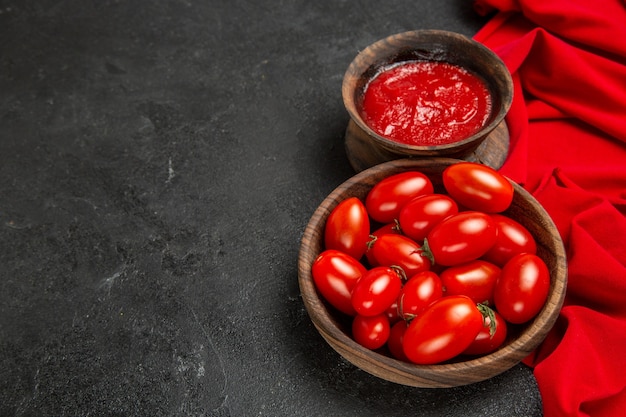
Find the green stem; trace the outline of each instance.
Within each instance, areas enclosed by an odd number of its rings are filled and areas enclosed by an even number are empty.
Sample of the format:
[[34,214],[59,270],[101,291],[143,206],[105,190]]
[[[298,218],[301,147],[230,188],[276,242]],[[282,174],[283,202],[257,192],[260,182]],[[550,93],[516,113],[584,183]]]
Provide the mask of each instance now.
[[497,325],[494,311],[488,306],[488,302],[486,300],[485,302],[477,304],[477,307],[483,316],[483,326],[487,325],[486,321],[489,317],[489,329],[490,337],[492,338],[496,331]]
[[431,250],[427,239],[425,238],[420,250],[421,255],[427,258],[431,263],[431,265],[435,265],[435,261],[434,256]]

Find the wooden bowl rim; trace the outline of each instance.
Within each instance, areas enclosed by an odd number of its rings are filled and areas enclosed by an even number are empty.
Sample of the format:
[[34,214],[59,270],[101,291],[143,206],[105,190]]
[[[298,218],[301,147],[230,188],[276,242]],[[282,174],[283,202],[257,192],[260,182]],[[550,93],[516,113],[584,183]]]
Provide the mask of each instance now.
[[[518,363],[534,350],[543,340],[556,321],[564,300],[567,281],[567,270],[565,250],[556,226],[547,213],[531,194],[509,179],[519,197],[528,201],[541,217],[543,225],[553,238],[552,247],[548,248],[553,253],[556,273],[551,276],[551,286],[549,296],[543,309],[512,342],[490,354],[458,362],[430,365],[419,365],[407,363],[370,350],[361,346],[339,328],[337,320],[326,307],[316,290],[311,274],[311,265],[319,253],[312,253],[309,243],[315,241],[332,209],[342,200],[341,195],[352,187],[372,187],[364,184],[370,178],[378,174],[384,177],[403,171],[437,167],[464,161],[447,158],[429,158],[427,159],[402,159],[386,162],[372,167],[357,174],[335,188],[316,209],[305,229],[302,237],[298,261],[299,284],[306,309],[313,323],[322,336],[339,354],[358,367],[372,374],[392,382],[419,387],[448,387],[468,384],[487,379],[509,369]],[[392,371],[392,376],[387,374]]]

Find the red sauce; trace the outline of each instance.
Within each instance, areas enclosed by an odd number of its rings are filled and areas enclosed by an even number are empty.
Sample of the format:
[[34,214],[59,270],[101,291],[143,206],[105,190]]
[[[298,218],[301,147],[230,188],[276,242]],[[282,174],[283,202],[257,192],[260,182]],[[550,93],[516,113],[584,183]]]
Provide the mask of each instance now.
[[366,88],[362,105],[362,118],[375,132],[390,139],[407,144],[425,146],[447,144],[465,139],[480,130],[489,117],[492,105],[489,91],[482,80],[461,67],[444,62],[426,61],[409,61],[387,67],[371,80]]

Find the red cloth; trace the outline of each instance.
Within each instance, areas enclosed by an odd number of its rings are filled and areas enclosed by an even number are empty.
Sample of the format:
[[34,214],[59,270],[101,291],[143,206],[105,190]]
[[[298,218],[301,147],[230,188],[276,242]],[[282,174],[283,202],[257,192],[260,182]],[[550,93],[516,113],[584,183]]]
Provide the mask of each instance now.
[[513,75],[515,88],[514,102],[507,118],[511,139],[509,154],[501,172],[523,185],[542,203],[557,225],[567,250],[569,279],[566,301],[558,321],[546,340],[526,362],[532,366],[542,395],[545,416],[612,417],[626,415],[626,6],[623,0],[474,0],[475,9],[480,13],[499,11],[474,37],[494,50],[503,60]]

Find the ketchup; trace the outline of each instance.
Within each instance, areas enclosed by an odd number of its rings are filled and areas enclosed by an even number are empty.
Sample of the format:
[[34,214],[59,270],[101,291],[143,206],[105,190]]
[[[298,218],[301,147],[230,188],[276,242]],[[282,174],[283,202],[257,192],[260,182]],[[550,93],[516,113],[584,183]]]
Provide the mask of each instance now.
[[369,82],[364,93],[362,108],[362,118],[377,133],[392,140],[411,145],[429,146],[453,143],[465,139],[481,129],[489,117],[492,105],[490,94],[484,82],[479,78],[461,67],[446,62],[430,61],[409,61],[387,66]]

